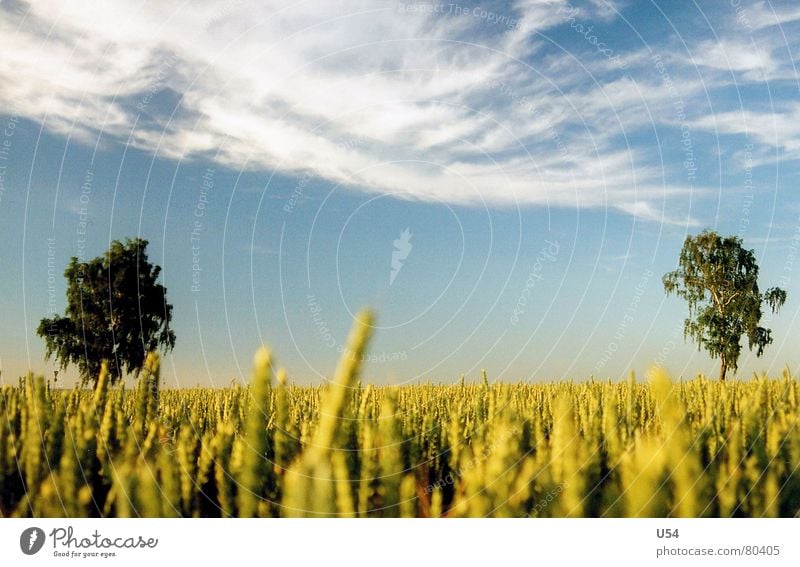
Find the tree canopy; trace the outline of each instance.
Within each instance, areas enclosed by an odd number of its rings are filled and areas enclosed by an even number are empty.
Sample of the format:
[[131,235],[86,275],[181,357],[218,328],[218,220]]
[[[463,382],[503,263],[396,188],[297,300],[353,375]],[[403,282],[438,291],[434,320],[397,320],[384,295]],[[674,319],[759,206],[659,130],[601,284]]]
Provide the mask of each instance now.
[[763,303],[776,313],[786,301],[787,292],[775,286],[760,294],[758,283],[759,269],[753,251],[744,248],[741,239],[735,236],[723,237],[712,231],[705,231],[695,236],[687,236],[680,254],[678,269],[664,275],[663,282],[667,294],[675,293],[687,301],[689,313],[684,325],[685,336],[690,337],[713,358],[721,359],[720,379],[724,380],[729,369],[736,371],[741,350],[741,336],[746,336],[751,350],[755,348],[757,356],[762,356],[765,347],[772,342],[771,330],[760,326]]
[[63,370],[71,364],[77,365],[83,383],[97,379],[103,361],[108,361],[110,379],[115,382],[125,373],[138,373],[143,367],[148,352],[160,349],[170,350],[175,346],[176,336],[170,328],[172,306],[167,301],[165,287],[157,282],[162,268],[149,263],[146,252],[147,241],[139,238],[112,242],[105,254],[83,263],[73,256],[64,273],[68,283],[66,295],[67,303],[65,315],[42,319],[36,333],[46,341],[46,358],[55,357]]

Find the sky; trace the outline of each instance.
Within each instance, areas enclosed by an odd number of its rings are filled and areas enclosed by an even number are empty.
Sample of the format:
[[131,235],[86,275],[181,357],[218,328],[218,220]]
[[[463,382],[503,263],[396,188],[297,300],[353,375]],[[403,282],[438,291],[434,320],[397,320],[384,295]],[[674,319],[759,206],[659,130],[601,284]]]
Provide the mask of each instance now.
[[355,312],[368,305],[378,314],[363,380],[382,384],[477,379],[485,368],[491,380],[618,379],[662,364],[677,378],[717,373],[717,364],[682,336],[687,307],[679,298],[665,296],[660,277],[674,268],[685,237],[707,228],[742,238],[759,260],[762,289],[778,284],[789,292],[785,308],[765,320],[775,339],[760,359],[744,348],[738,375],[800,370],[796,339],[800,332],[800,198],[800,83],[794,57],[800,47],[800,9],[792,2],[736,0],[717,2],[631,0],[466,2],[324,1],[113,2],[4,0],[0,5],[0,32],[5,40],[0,65],[0,317],[0,381],[13,382],[29,369],[50,376],[54,367],[35,332],[39,320],[65,309],[64,269],[71,257],[93,258],[117,238],[145,237],[150,259],[161,266],[178,343],[163,361],[167,386],[220,385],[248,379],[252,354],[265,343],[294,381],[316,385],[332,374]]

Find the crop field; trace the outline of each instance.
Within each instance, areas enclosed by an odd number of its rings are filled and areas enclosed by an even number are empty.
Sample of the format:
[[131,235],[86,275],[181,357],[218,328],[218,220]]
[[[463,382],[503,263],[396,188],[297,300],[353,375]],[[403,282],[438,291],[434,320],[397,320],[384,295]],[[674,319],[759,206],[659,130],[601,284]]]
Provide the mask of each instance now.
[[219,517],[329,516],[348,517],[755,517],[796,516],[800,510],[800,443],[798,382],[790,376],[722,382],[701,378],[675,382],[656,370],[646,380],[492,384],[485,374],[480,382],[373,387],[359,382],[359,363],[365,352],[370,317],[361,316],[349,338],[350,345],[329,383],[319,387],[290,386],[265,349],[257,353],[248,387],[161,389],[157,356],[151,356],[134,389],[110,387],[104,370],[95,390],[51,388],[43,379],[30,377],[0,390],[0,516]]

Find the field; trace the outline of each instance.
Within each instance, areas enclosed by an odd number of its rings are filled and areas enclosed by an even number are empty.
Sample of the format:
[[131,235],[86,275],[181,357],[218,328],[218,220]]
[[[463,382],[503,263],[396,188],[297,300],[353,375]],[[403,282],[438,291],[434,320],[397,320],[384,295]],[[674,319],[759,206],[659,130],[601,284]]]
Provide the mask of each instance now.
[[96,389],[59,390],[32,376],[0,390],[0,516],[172,516],[515,517],[663,517],[796,516],[800,510],[800,446],[798,382],[789,376],[718,383],[701,377],[677,383],[655,370],[647,381],[491,384],[485,374],[480,383],[422,384],[399,387],[362,386],[357,375],[367,340],[369,317],[363,315],[353,330],[348,351],[327,386],[313,388],[288,385],[282,370],[273,378],[271,357],[264,349],[257,354],[249,387],[168,390],[160,388],[158,358],[152,355],[134,390],[110,387],[103,371]]

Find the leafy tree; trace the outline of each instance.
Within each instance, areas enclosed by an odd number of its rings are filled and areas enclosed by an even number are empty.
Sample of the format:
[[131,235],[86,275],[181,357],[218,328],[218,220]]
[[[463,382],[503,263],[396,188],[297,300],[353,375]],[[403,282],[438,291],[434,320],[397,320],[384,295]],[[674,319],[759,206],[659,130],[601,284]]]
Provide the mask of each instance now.
[[160,348],[171,350],[174,346],[176,338],[170,327],[172,307],[166,300],[166,288],[156,282],[162,269],[149,263],[146,253],[147,240],[126,238],[125,244],[115,240],[104,254],[87,262],[80,262],[73,256],[64,274],[68,280],[66,315],[42,319],[36,333],[46,341],[46,357],[55,356],[62,368],[75,363],[84,383],[97,379],[103,360],[109,361],[109,378],[115,382],[125,373],[138,373],[143,368],[147,353]]
[[712,231],[705,231],[694,237],[687,236],[680,254],[678,269],[664,275],[663,282],[667,294],[675,293],[687,301],[689,308],[689,316],[685,321],[684,334],[698,342],[698,349],[705,348],[711,357],[721,359],[720,380],[724,380],[729,369],[736,371],[741,348],[740,340],[746,334],[750,349],[757,348],[757,357],[762,355],[765,347],[772,343],[771,331],[758,325],[762,316],[762,304],[766,303],[775,314],[786,301],[786,291],[776,287],[760,294],[758,286],[759,269],[753,251],[744,249],[740,238],[733,236],[724,238]]

